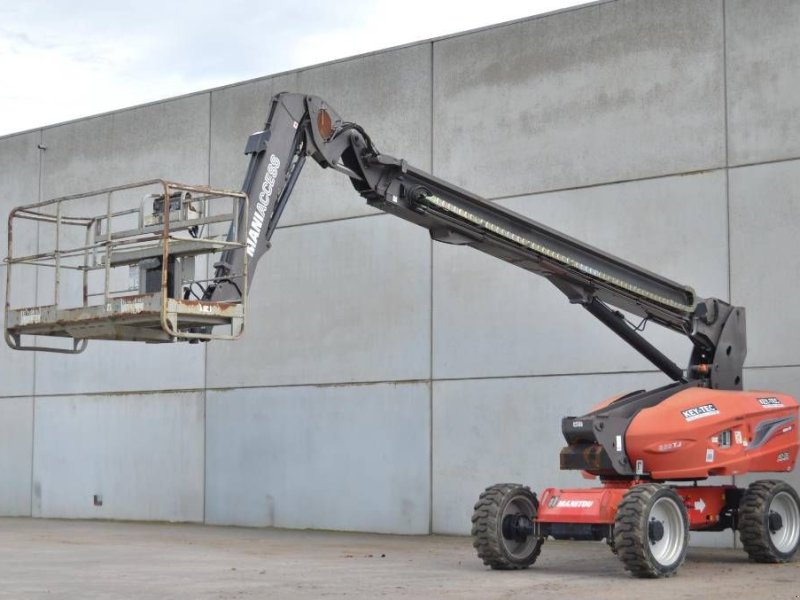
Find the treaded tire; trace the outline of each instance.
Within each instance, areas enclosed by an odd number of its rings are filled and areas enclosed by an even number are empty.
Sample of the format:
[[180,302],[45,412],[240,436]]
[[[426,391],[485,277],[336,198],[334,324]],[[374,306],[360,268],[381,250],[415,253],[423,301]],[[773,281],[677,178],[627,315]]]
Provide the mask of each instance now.
[[[738,525],[741,543],[752,561],[763,563],[780,563],[789,561],[795,556],[800,545],[800,499],[797,492],[787,483],[779,480],[759,480],[750,485],[739,502]],[[775,512],[781,515],[781,527],[773,532],[770,527],[770,514]]]
[[[615,519],[613,540],[617,555],[623,563],[625,568],[635,577],[644,578],[668,577],[675,574],[685,559],[689,536],[689,524],[687,511],[682,498],[670,487],[657,484],[642,484],[633,487],[626,493],[619,505]],[[651,531],[650,521],[657,521],[661,529],[660,534]]]
[[506,516],[521,513],[532,519],[536,516],[538,509],[538,500],[528,487],[517,484],[497,484],[487,488],[480,496],[474,507],[472,518],[472,527],[473,545],[484,564],[495,570],[505,570],[526,569],[535,562],[539,555],[544,538],[535,538],[531,535],[522,542],[506,539],[502,533],[503,521]]

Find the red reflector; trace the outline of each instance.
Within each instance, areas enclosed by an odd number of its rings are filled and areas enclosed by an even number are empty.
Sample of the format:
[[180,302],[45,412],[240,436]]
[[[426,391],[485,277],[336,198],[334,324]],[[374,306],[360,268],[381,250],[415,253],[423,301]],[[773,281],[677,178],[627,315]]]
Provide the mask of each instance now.
[[318,130],[325,141],[330,140],[334,132],[332,120],[330,115],[325,109],[321,109],[318,113],[317,118],[317,124]]

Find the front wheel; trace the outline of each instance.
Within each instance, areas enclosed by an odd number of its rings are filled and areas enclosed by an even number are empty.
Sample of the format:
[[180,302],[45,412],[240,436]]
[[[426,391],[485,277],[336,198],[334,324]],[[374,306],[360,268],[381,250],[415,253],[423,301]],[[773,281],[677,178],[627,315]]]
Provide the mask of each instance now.
[[539,556],[544,539],[535,537],[533,533],[533,523],[538,511],[538,500],[528,487],[515,484],[497,484],[486,489],[480,496],[474,508],[472,519],[473,546],[484,563],[493,569],[500,570],[525,569],[534,563]]
[[781,563],[792,559],[800,545],[800,500],[796,491],[786,482],[775,480],[761,480],[750,485],[740,501],[738,527],[742,544],[751,559],[761,563]]
[[618,508],[615,520],[613,537],[615,551],[625,567],[635,577],[646,578],[669,577],[675,573],[684,561],[688,545],[689,535],[689,524],[687,511],[682,499],[672,488],[657,484],[643,484],[632,487],[624,496]]

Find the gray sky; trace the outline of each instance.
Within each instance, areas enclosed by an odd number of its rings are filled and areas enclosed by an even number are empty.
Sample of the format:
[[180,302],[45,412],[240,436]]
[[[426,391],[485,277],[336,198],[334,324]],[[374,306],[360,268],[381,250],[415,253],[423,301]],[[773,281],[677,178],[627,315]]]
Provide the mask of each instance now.
[[105,0],[0,0],[0,135],[20,131],[362,53],[581,4],[573,0],[493,0],[486,2],[419,0],[341,0],[335,1],[217,0],[136,0],[132,2]]

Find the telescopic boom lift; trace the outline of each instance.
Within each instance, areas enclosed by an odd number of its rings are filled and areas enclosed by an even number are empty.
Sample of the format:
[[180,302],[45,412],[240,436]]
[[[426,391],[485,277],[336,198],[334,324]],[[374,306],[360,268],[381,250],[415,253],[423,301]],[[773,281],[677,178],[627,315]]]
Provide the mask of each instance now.
[[[786,394],[742,391],[746,346],[744,309],[720,299],[698,297],[694,290],[611,255],[471,193],[379,151],[363,127],[344,120],[319,97],[283,92],[272,99],[265,127],[249,137],[245,151],[250,160],[242,190],[247,202],[240,204],[211,279],[203,287],[198,303],[205,306],[242,304],[260,259],[265,253],[307,158],[344,174],[369,205],[427,229],[437,242],[471,247],[546,278],[572,302],[585,309],[669,377],[672,382],[652,391],[638,391],[605,401],[585,415],[564,417],[561,428],[567,443],[561,453],[561,468],[578,470],[601,481],[599,487],[574,489],[547,488],[538,496],[521,484],[500,484],[488,487],[480,496],[472,518],[474,545],[484,563],[495,569],[525,569],[537,560],[544,538],[606,540],[633,576],[660,577],[675,573],[684,560],[690,531],[739,530],[744,549],[757,562],[783,562],[794,557],[800,544],[800,500],[794,488],[779,480],[761,480],[742,490],[733,485],[698,486],[696,481],[717,475],[734,475],[757,471],[788,472],[794,467],[798,451],[798,402]],[[623,311],[687,336],[693,346],[686,368],[677,365],[629,324]],[[206,340],[214,324],[196,322],[190,335]],[[25,328],[6,331],[13,337]]]

